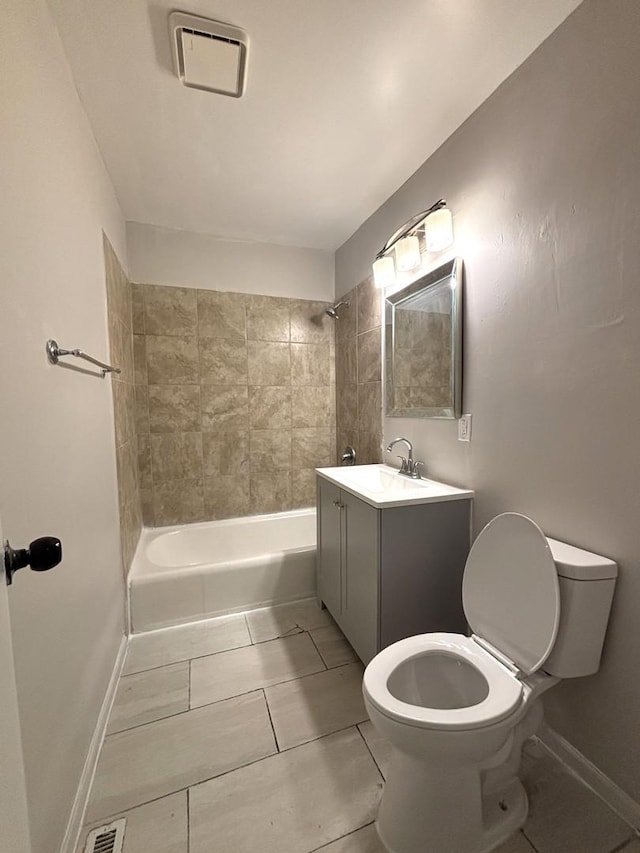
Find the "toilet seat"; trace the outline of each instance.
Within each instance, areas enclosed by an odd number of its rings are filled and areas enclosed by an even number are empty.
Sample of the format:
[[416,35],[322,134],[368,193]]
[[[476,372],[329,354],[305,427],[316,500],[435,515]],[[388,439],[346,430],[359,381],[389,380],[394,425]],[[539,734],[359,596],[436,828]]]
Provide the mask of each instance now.
[[[381,714],[406,725],[421,728],[453,731],[478,729],[490,726],[510,716],[521,705],[523,694],[523,684],[504,666],[471,638],[452,633],[432,633],[409,637],[386,648],[371,661],[365,671],[363,684],[366,696]],[[478,703],[458,708],[434,708],[402,701],[389,690],[389,680],[400,665],[414,658],[429,654],[449,655],[468,664],[477,670],[486,680],[488,689],[486,697]]]

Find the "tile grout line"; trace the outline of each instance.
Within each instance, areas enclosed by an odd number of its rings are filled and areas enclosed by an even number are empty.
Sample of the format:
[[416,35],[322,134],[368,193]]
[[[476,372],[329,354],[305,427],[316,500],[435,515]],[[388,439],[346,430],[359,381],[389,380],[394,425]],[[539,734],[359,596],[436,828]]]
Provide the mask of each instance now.
[[386,782],[386,779],[367,742],[365,737],[360,729],[360,725],[367,721],[362,721],[355,726],[355,727],[363,742],[383,781]]
[[272,717],[270,708],[265,689],[263,687],[262,691],[268,716],[272,731],[277,752],[280,753],[281,751]]
[[330,669],[327,664],[311,633],[310,629],[308,632],[307,632],[312,643],[323,664],[325,667],[325,671],[328,671]]
[[[358,661],[353,661],[338,665],[330,668],[325,666],[325,669],[319,670],[279,681],[260,687],[254,687],[241,693],[236,694],[191,707],[192,696],[191,695],[191,665],[193,660],[199,660],[203,658],[196,658],[188,661],[189,665],[189,689],[188,696],[189,706],[187,709],[170,714],[114,732],[106,737],[110,737],[125,732],[129,732],[142,727],[174,717],[181,716],[192,711],[196,711],[202,708],[209,707],[258,692],[263,691],[269,688],[279,686],[301,680],[358,664]],[[147,670],[144,672],[150,672],[155,670]],[[155,669],[160,669],[164,667],[159,667]]]
[[520,831],[521,831],[526,841],[535,853],[540,853],[538,849],[527,835],[523,826]]
[[111,821],[117,817],[138,808],[158,801],[226,776],[237,771],[260,763],[324,739],[342,733],[351,729],[357,729],[357,723],[320,736],[282,750],[265,755],[260,758],[244,763],[213,776],[206,778],[185,786],[162,794],[149,800],[134,804],[128,807],[92,820],[87,826],[94,826]]
[[353,830],[318,847],[313,849],[310,853],[320,853],[328,847],[333,844],[344,839],[346,839],[354,835],[358,832],[367,827],[375,825],[375,821],[370,821]]
[[638,836],[634,833],[628,838],[619,845],[612,849],[609,853],[622,853],[632,841],[637,840]]
[[186,808],[187,828],[187,853],[190,853],[191,845],[191,839],[190,835],[191,827],[191,815],[190,792],[190,788],[186,788]]

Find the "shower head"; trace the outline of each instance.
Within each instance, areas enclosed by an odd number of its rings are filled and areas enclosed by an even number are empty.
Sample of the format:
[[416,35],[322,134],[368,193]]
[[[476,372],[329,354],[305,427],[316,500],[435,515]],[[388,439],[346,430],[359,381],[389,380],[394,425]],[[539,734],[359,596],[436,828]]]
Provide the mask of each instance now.
[[343,306],[349,307],[350,303],[348,300],[343,300],[326,310],[326,314],[333,319],[336,320],[339,318],[339,309]]

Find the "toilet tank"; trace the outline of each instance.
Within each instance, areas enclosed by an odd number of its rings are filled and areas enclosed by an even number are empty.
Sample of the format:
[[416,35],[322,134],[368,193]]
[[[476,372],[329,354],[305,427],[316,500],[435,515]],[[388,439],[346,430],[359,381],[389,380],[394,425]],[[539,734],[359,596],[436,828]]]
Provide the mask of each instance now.
[[609,559],[547,537],[548,542],[557,568],[560,592],[560,620],[557,636],[551,653],[542,665],[542,669],[552,675],[562,678],[578,677],[593,674],[598,670],[617,576],[617,564]]

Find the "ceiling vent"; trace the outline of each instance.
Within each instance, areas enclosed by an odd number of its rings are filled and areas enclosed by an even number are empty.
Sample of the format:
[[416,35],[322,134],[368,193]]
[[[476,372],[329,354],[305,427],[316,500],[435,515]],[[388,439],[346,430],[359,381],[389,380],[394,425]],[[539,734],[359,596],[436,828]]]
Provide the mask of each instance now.
[[246,76],[246,66],[249,38],[243,30],[223,23],[178,12],[172,12],[169,17],[172,48],[176,72],[183,85],[190,87],[239,98],[244,92]]

